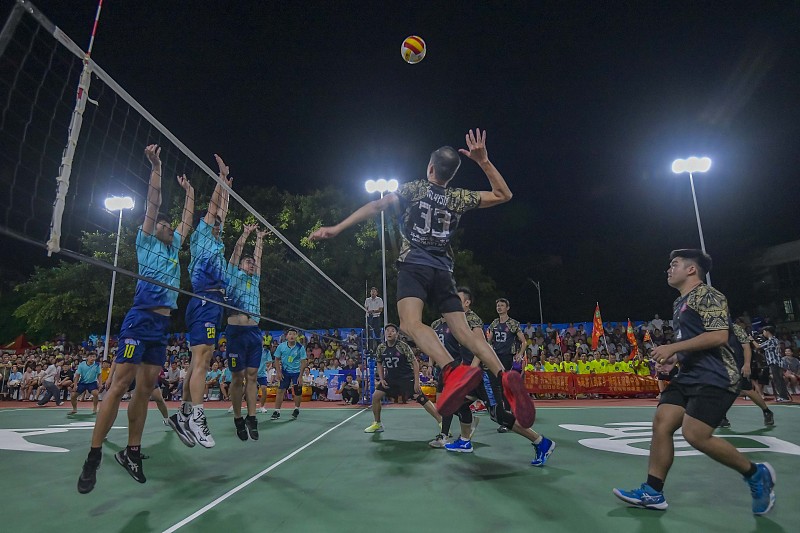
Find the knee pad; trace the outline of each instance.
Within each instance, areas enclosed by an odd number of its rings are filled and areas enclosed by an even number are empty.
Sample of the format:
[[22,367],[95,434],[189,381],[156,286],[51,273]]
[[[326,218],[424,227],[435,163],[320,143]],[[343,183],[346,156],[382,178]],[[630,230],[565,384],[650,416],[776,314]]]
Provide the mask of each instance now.
[[473,420],[473,416],[472,412],[470,408],[470,404],[465,403],[456,413],[461,423],[469,425]]
[[495,420],[498,424],[511,430],[513,426],[516,421],[515,417],[509,412],[504,409],[502,405],[498,404],[496,408],[495,416],[496,416]]
[[420,393],[419,395],[414,398],[417,403],[422,406],[423,406],[430,401],[424,393]]

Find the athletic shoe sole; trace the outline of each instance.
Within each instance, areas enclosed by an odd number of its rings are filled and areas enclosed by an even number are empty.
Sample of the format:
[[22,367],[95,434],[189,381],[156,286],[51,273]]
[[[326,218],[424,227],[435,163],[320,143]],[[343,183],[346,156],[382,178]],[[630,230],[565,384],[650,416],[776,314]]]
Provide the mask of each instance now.
[[447,377],[444,389],[439,395],[437,399],[436,408],[442,416],[446,416],[453,415],[464,404],[464,400],[469,392],[476,388],[480,382],[482,377],[482,370],[477,367],[468,367],[465,365],[461,365],[451,371]]
[[521,427],[528,428],[532,427],[535,421],[535,407],[524,385],[521,375],[514,371],[503,372],[502,384],[504,389],[505,395],[511,406],[512,413]]
[[464,453],[473,453],[473,448],[449,448],[445,447],[446,450],[451,452]]
[[616,497],[625,502],[638,507],[654,510],[666,510],[668,507],[668,503],[665,501],[661,503],[655,504],[646,504],[638,500],[632,499],[625,496],[616,488],[612,490]]
[[177,414],[174,414],[167,419],[169,427],[171,427],[178,436],[182,443],[189,447],[194,447],[196,443],[190,435],[186,433],[182,425],[177,418]]

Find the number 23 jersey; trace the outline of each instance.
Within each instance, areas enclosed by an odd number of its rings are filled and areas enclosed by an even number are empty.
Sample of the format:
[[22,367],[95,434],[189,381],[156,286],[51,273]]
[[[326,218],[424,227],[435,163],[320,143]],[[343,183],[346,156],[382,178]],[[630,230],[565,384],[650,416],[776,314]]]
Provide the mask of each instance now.
[[425,265],[452,272],[454,259],[450,244],[450,240],[458,226],[462,214],[480,206],[480,192],[465,189],[442,187],[424,179],[403,184],[396,193],[400,200],[402,215],[401,225],[402,243],[398,261],[408,263]]

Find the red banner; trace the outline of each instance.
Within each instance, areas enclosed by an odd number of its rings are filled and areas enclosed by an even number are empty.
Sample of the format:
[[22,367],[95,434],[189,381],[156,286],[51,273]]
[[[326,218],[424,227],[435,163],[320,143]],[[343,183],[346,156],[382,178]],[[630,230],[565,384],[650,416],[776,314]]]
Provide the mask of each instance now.
[[635,358],[638,353],[638,345],[633,326],[629,318],[626,332],[628,340],[631,346],[631,352],[626,361],[630,361]]
[[579,374],[556,372],[524,372],[523,377],[528,392],[534,394],[565,394],[573,396],[580,394],[600,394],[616,396],[631,396],[647,394],[657,395],[659,392],[656,378],[627,373],[587,374]]

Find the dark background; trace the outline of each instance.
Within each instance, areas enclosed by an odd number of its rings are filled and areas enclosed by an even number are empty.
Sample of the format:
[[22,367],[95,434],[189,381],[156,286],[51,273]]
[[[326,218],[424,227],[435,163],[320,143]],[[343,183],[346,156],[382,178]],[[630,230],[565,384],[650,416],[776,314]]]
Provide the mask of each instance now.
[[[800,81],[798,56],[800,11],[798,2],[613,2],[594,5],[584,2],[380,2],[105,1],[92,57],[198,155],[223,154],[239,184],[274,185],[298,194],[335,184],[367,202],[364,179],[383,177],[404,180],[422,178],[430,151],[446,143],[461,148],[468,128],[487,128],[489,156],[506,178],[515,196],[510,204],[465,216],[460,246],[471,249],[512,305],[512,317],[538,321],[536,290],[527,278],[541,281],[545,322],[590,320],[597,300],[607,321],[668,315],[675,292],[666,285],[664,271],[671,248],[700,247],[687,175],[674,176],[669,167],[675,158],[706,154],[714,160],[710,173],[694,176],[706,244],[715,261],[713,284],[728,294],[734,313],[751,306],[753,279],[748,265],[764,246],[798,239]],[[82,47],[87,46],[96,7],[95,0],[38,0],[35,4]],[[427,42],[428,56],[418,65],[407,65],[398,52],[404,36],[418,34]],[[486,181],[475,164],[465,160],[453,185],[485,189]],[[4,20],[13,2],[2,0],[0,14]]]

